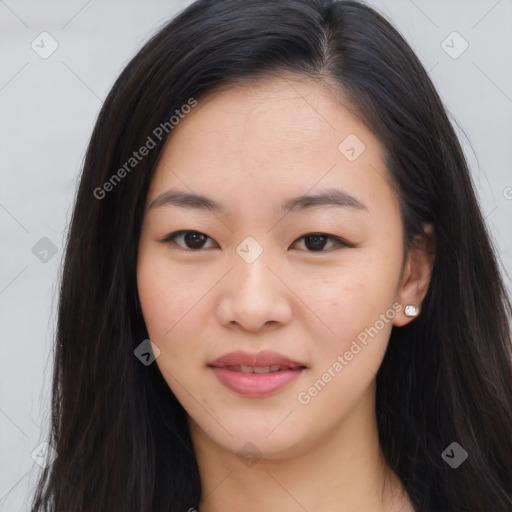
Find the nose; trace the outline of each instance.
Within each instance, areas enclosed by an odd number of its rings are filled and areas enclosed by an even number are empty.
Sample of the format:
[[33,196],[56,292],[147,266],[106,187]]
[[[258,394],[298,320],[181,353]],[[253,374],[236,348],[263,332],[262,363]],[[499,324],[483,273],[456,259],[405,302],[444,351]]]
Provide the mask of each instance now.
[[251,332],[275,328],[290,321],[292,315],[291,292],[284,283],[284,279],[279,275],[279,271],[269,266],[262,254],[256,261],[249,263],[236,256],[233,269],[222,282],[220,291],[221,295],[217,310],[218,319],[224,326],[233,328],[235,326]]

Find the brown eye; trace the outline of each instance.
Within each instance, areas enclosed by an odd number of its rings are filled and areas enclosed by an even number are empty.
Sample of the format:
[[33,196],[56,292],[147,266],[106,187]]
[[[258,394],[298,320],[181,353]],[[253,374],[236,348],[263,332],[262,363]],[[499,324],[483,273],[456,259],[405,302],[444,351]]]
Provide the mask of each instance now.
[[[337,247],[353,247],[352,245],[335,236],[322,233],[310,233],[299,238],[295,243],[299,243],[302,239],[307,252],[329,252]],[[181,230],[170,234],[161,241],[164,243],[174,244],[185,250],[198,251],[208,247],[205,245],[208,240],[214,241],[203,233],[191,230]]]
[[[346,246],[346,247],[350,246],[338,237],[321,233],[312,233],[303,236],[298,239],[296,243],[301,240],[304,240],[304,244],[308,252],[329,252],[329,249],[332,249],[336,246]],[[327,250],[324,250],[326,247],[327,244]],[[330,241],[331,245],[328,245]]]
[[[196,250],[204,248],[205,242],[210,238],[204,234],[197,231],[183,230],[172,233],[166,237],[163,241],[165,243],[175,243],[182,248],[187,249]],[[176,240],[181,239],[184,241],[181,243],[177,243]]]

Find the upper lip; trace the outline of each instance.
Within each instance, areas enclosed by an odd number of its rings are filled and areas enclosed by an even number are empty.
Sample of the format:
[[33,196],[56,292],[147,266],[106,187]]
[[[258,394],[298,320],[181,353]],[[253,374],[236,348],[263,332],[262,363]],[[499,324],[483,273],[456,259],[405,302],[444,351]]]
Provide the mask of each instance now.
[[300,362],[291,359],[283,355],[273,351],[265,351],[267,350],[256,353],[251,353],[242,351],[238,351],[227,353],[207,364],[210,366],[219,367],[236,366],[240,365],[245,366],[260,367],[276,365],[280,366],[284,366],[292,368],[301,367],[306,367],[306,365]]

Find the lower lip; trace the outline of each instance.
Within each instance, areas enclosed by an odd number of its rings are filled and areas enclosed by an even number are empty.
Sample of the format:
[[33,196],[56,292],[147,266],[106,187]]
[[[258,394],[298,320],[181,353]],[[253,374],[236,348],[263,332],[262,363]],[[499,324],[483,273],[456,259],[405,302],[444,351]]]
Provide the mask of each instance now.
[[254,373],[247,373],[229,370],[228,368],[210,367],[222,384],[231,390],[245,396],[249,396],[256,397],[269,395],[278,391],[297,378],[305,368],[300,368],[260,374]]

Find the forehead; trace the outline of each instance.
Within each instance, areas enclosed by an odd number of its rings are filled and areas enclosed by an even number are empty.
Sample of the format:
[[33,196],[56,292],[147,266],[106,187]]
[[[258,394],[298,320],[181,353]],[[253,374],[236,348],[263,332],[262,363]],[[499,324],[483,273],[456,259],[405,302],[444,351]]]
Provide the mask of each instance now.
[[259,191],[268,198],[275,193],[286,196],[304,194],[316,184],[322,188],[343,185],[358,196],[364,188],[370,195],[380,187],[389,185],[381,144],[367,127],[347,108],[334,98],[326,86],[310,80],[294,80],[290,78],[273,78],[227,88],[199,97],[197,106],[182,117],[169,136],[163,155],[152,182],[149,200],[153,200],[158,193],[177,184],[196,192],[214,191],[217,198],[235,192],[247,192],[254,196]]
[[261,80],[233,86],[224,86],[221,90],[209,93],[198,100],[198,106],[180,122],[181,135],[187,138],[196,134],[198,139],[203,135],[224,137],[227,143],[234,140],[249,147],[251,143],[284,144],[292,145],[296,149],[301,149],[301,145],[305,144],[304,150],[316,151],[337,150],[340,137],[349,133],[351,129],[359,134],[360,138],[373,138],[369,143],[378,143],[369,130],[343,105],[333,97],[326,85],[308,79],[276,78],[266,78]]

